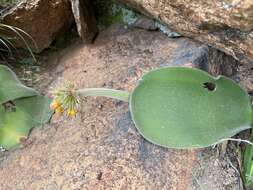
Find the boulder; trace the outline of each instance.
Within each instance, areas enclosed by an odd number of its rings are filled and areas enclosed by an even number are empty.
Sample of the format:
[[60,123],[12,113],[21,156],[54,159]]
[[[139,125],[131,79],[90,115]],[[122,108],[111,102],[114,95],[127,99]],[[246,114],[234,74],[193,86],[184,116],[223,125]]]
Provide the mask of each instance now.
[[[23,30],[31,36],[37,44],[38,48],[32,47],[35,52],[40,52],[44,49],[48,47],[55,38],[57,34],[58,34],[67,30],[73,21],[73,17],[71,9],[71,3],[67,0],[24,0],[19,3],[3,14],[1,18],[3,22],[9,25],[18,27]],[[20,40],[16,42],[16,46],[21,47],[27,47]],[[25,39],[29,42],[28,38]]]
[[137,10],[146,15],[159,20],[164,23],[177,32],[185,36],[190,37],[213,46],[231,55],[238,60],[243,61],[252,61],[253,57],[253,0],[224,0],[218,1],[208,0],[204,1],[196,0],[181,0],[171,1],[149,0],[118,0],[121,2]]
[[[51,124],[33,130],[28,141],[23,143],[25,148],[0,154],[0,179],[1,189],[8,190],[16,189],[73,190],[103,190],[107,189],[116,190],[153,190],[157,189],[180,190],[193,190],[204,189],[221,190],[236,189],[238,185],[238,177],[236,172],[227,160],[232,156],[231,160],[237,160],[232,154],[226,154],[224,158],[216,154],[218,149],[176,150],[159,147],[146,141],[138,132],[131,119],[127,103],[105,98],[93,98],[89,97],[82,103],[78,116],[72,119],[64,117],[54,117]],[[183,66],[200,68],[216,75],[225,71],[223,65],[227,65],[227,75],[233,75],[237,62],[223,53],[214,49],[186,38],[172,39],[157,31],[149,31],[133,28],[127,29],[123,26],[114,25],[99,34],[93,44],[85,45],[81,42],[70,46],[57,55],[54,60],[59,63],[49,64],[48,70],[41,75],[38,87],[42,92],[47,93],[57,86],[62,83],[62,79],[73,82],[78,88],[89,87],[106,87],[131,91],[144,73],[156,68],[166,66]]]
[[96,21],[92,6],[89,0],[71,0],[72,7],[72,11],[74,16],[77,28],[79,35],[83,41],[84,43],[88,43],[92,42],[98,31],[97,24],[96,26]]

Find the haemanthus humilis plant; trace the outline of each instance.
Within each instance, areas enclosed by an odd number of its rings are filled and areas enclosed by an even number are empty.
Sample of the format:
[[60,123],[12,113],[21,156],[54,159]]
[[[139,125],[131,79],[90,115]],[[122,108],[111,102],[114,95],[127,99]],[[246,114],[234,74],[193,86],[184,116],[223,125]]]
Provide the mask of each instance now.
[[81,98],[89,96],[102,96],[117,99],[122,101],[129,102],[129,107],[131,115],[136,127],[145,139],[155,144],[170,148],[177,148],[181,149],[188,148],[200,148],[210,146],[220,142],[224,139],[230,138],[232,136],[243,130],[251,128],[252,122],[252,109],[251,100],[248,94],[235,83],[231,80],[223,76],[214,77],[203,71],[195,69],[178,67],[172,67],[168,68],[161,68],[150,72],[143,76],[139,83],[132,93],[119,90],[100,88],[91,88],[76,90],[70,85],[67,86],[54,92],[54,100],[51,106],[58,113],[66,111],[68,116],[76,116],[78,103]]
[[37,91],[22,84],[17,77],[14,72],[4,65],[0,65],[0,129],[0,146],[6,150],[12,149],[13,148],[20,147],[20,142],[28,137],[30,131],[33,127],[42,125],[50,120],[52,113],[53,112],[49,109],[49,105],[51,101],[49,98],[40,95]]
[[[145,139],[157,145],[169,148],[183,149],[208,147],[229,139],[233,136],[241,131],[252,127],[252,105],[250,96],[233,81],[223,76],[214,77],[203,71],[196,69],[177,67],[172,67],[168,68],[161,68],[150,72],[143,76],[135,89],[131,93],[119,90],[100,88],[75,89],[72,85],[68,85],[54,92],[54,99],[50,106],[56,113],[60,113],[66,112],[68,116],[76,116],[78,106],[81,99],[88,96],[100,96],[112,98],[123,101],[128,102],[131,115],[137,129]],[[253,147],[251,142],[246,149],[243,162],[243,166],[244,182],[247,187],[253,187],[253,165],[252,161],[253,155]]]

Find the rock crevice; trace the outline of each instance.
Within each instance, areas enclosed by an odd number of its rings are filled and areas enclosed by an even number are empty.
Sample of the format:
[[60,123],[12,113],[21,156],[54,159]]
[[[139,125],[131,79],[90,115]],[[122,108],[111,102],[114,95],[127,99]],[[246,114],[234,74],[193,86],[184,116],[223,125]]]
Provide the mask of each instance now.
[[236,1],[238,0],[222,1],[214,1],[184,0],[173,1],[147,0],[118,0],[140,12],[161,21],[184,36],[190,37],[213,46],[231,55],[238,60],[253,61],[253,1],[248,0]]

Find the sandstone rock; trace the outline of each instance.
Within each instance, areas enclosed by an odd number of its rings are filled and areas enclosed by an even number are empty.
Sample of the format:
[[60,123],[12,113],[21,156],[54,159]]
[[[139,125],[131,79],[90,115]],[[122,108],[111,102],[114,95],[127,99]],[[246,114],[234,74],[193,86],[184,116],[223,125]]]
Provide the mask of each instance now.
[[171,1],[149,0],[118,0],[123,3],[124,3],[149,16],[157,19],[167,24],[170,28],[174,29],[181,34],[212,45],[233,56],[238,60],[242,61],[242,59],[249,60],[249,61],[253,59],[253,0],[226,0],[216,1],[208,0],[204,1],[196,0],[183,0]]
[[71,0],[72,8],[72,9],[77,27],[78,32],[83,41],[88,43],[92,41],[97,33],[98,31],[98,27],[97,29],[96,22],[95,15],[94,15],[92,7],[89,0]]
[[[0,156],[0,188],[5,190],[20,189],[36,190],[41,189],[68,190],[103,190],[107,189],[114,190],[135,190],[154,190],[158,189],[175,190],[195,190],[204,189],[221,190],[236,189],[238,184],[237,174],[225,160],[216,156],[217,149],[191,150],[177,150],[162,148],[152,144],[143,139],[134,126],[129,113],[128,104],[110,99],[104,98],[89,98],[82,105],[80,114],[75,118],[69,120],[64,117],[54,117],[51,124],[33,131],[26,146],[22,150],[12,151]],[[126,29],[122,26],[114,26],[101,33],[92,45],[75,44],[66,49],[55,58],[59,62],[55,64],[46,64],[52,67],[42,75],[39,83],[45,93],[61,82],[63,78],[72,82],[79,87],[107,87],[131,91],[135,87],[138,80],[145,72],[158,67],[175,65],[180,66],[200,67],[214,74],[221,73],[222,64],[227,64],[231,58],[227,58],[223,53],[185,38],[172,39],[157,31],[151,32],[134,28]]]
[[[23,30],[33,37],[38,47],[37,52],[41,52],[44,49],[48,47],[55,38],[57,34],[66,31],[70,25],[72,23],[73,19],[70,2],[67,0],[56,0],[52,1],[44,0],[23,0],[11,9],[2,15],[3,22],[7,24],[21,28]],[[25,47],[24,44],[19,42],[17,45],[19,47]],[[35,51],[34,47],[32,47]]]

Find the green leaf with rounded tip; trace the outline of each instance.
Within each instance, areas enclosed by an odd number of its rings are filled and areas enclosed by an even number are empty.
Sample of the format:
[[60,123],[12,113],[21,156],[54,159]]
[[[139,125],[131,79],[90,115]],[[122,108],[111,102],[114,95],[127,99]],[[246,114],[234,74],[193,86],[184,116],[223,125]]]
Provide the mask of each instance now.
[[32,96],[34,97],[23,98],[13,101],[14,105],[15,103],[16,108],[18,108],[27,114],[27,118],[35,123],[39,124],[43,124],[49,121],[54,111],[53,112],[50,108],[50,104],[52,100],[50,98],[43,96]]
[[31,128],[32,128],[33,122],[30,121],[27,117],[26,113],[21,111],[22,110],[17,109],[16,112],[6,112],[2,105],[0,111],[1,118],[0,127],[0,146],[1,146],[7,150],[11,148],[18,147],[20,142],[20,139],[23,138],[27,137]]
[[25,86],[18,80],[18,79],[14,72],[10,70],[7,66],[3,65],[0,65],[0,104],[10,101],[20,98],[24,97],[35,96],[39,94],[33,89]]
[[0,107],[0,146],[8,150],[12,148],[19,147],[20,145],[20,140],[23,138],[27,138],[31,129],[36,126],[39,126],[49,121],[53,112],[49,109],[50,99],[42,96],[32,96],[34,97],[23,98],[13,101],[14,105],[10,110],[2,105]]
[[211,76],[207,73],[197,69],[172,67],[170,68],[164,68],[152,71],[148,73],[141,79],[139,84],[132,93],[130,99],[130,109],[132,117],[137,128],[144,138],[153,143],[162,146],[172,148],[197,148],[206,147],[214,144],[225,138],[228,138],[243,130],[250,128],[252,124],[252,115],[251,100],[247,93],[231,80],[223,76],[215,78]]

